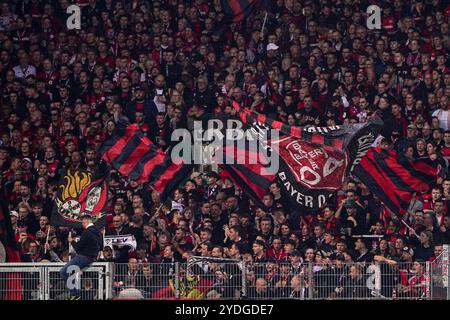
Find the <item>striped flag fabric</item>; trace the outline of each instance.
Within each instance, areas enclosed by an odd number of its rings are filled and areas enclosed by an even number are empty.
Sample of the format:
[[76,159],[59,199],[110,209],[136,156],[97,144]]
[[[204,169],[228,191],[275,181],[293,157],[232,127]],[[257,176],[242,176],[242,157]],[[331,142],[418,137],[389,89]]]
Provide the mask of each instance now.
[[166,198],[174,188],[178,185],[191,169],[191,166],[183,163],[175,163],[169,154],[156,147],[143,133],[136,124],[128,124],[120,121],[111,138],[105,141],[100,150],[103,159],[107,162],[122,175],[142,183],[148,183],[156,190],[161,193],[162,198]]
[[[270,172],[267,168],[268,163],[263,154],[253,152],[248,149],[241,149],[237,148],[234,152],[230,152],[230,147],[223,147],[224,157],[224,163],[219,165],[219,166],[232,181],[241,188],[242,192],[255,204],[264,210],[269,210],[262,201],[263,196],[267,193],[271,183],[276,179],[276,173]],[[245,159],[244,163],[235,163],[234,159]],[[234,154],[235,158],[231,159],[230,154]]]
[[[296,126],[291,126],[287,124],[240,106],[236,101],[232,101],[231,104],[238,114],[242,122],[250,126],[257,123],[272,129],[279,130],[281,134],[287,135],[305,142],[320,146],[330,152],[338,152],[343,153],[346,149],[351,159],[357,158],[363,155],[365,151],[359,148],[360,142],[354,139],[356,137],[367,136],[366,143],[369,140],[374,141],[380,131],[383,124],[380,118],[373,118],[369,123],[365,123],[342,126],[337,125],[332,127],[326,127],[306,126],[302,127]],[[358,136],[354,136],[353,132],[359,132]],[[353,166],[348,167],[353,169]]]
[[[276,174],[278,181],[283,186],[283,190],[292,204],[293,208],[300,209],[304,212],[314,212],[320,209],[323,205],[333,203],[335,199],[335,194],[342,186],[345,176],[351,173],[375,140],[382,126],[382,120],[376,117],[368,123],[327,127],[307,126],[291,126],[246,108],[241,108],[237,102],[232,101],[233,108],[237,111],[242,122],[256,131],[260,128],[265,129],[275,129],[279,137],[267,137],[265,142],[278,154],[279,162],[279,169]],[[262,132],[259,136],[265,136]]]
[[435,183],[437,179],[442,171],[442,167],[439,163],[428,158],[410,159],[395,151],[388,151],[378,148],[370,148],[364,157],[356,167],[353,174],[370,189],[394,214],[403,215],[406,211],[413,197],[415,192],[425,192],[429,190],[430,184]]

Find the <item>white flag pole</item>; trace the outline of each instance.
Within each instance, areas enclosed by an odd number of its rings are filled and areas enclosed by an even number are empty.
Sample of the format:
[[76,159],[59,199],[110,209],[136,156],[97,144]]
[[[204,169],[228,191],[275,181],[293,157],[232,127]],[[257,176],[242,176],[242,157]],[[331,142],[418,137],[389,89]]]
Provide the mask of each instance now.
[[261,32],[261,39],[263,38],[264,30],[268,15],[268,13],[266,10],[265,16],[264,18],[262,27]]

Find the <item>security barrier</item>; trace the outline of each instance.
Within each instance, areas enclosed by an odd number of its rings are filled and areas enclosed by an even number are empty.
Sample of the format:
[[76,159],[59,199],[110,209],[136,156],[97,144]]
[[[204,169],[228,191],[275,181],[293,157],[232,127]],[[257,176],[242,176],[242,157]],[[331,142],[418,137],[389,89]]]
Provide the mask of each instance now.
[[[64,282],[61,277],[59,271],[64,264],[62,263],[4,263],[0,265],[0,300],[63,300],[67,299],[69,293]],[[112,298],[112,281],[113,277],[112,270],[112,264],[106,263],[94,263],[92,266],[74,275],[74,282],[79,280],[79,291],[82,299],[89,300],[104,300]]]
[[[79,283],[79,292],[83,300],[128,299],[229,299],[233,300],[246,299],[266,300],[285,299],[313,300],[420,300],[449,299],[448,276],[448,264],[444,264],[441,259],[425,263],[374,263],[368,264],[339,262],[332,264],[300,263],[295,265],[288,263],[257,263],[237,261],[225,261],[225,259],[200,259],[183,263],[131,263],[127,264],[97,263],[75,275]],[[68,291],[59,273],[63,263],[8,263],[0,265],[0,300],[60,300],[67,299]]]

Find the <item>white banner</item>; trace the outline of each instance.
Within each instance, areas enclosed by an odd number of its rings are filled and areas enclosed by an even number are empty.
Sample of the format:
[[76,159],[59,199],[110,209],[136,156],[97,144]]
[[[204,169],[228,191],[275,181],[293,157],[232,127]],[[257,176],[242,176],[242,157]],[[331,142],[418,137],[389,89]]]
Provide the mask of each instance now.
[[137,246],[136,238],[132,235],[115,235],[111,236],[105,236],[104,239],[104,247],[107,246],[112,247],[110,248],[114,249],[114,247],[119,248],[121,248],[125,246],[129,246],[130,248],[129,252],[130,251],[135,250]]

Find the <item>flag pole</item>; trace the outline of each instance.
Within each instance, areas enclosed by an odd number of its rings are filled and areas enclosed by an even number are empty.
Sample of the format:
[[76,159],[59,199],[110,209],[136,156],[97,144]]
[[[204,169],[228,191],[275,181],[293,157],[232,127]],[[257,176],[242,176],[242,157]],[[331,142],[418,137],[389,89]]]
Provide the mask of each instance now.
[[[47,233],[46,240],[45,244],[48,244],[50,232],[50,224],[48,227]],[[45,252],[44,252],[46,255],[47,251],[47,246],[45,246]]]
[[261,39],[263,38],[264,30],[267,19],[268,13],[268,12],[266,9],[265,16],[263,22],[262,28],[261,31]]
[[[69,243],[69,255],[68,257],[70,262],[71,258],[71,250],[72,246],[70,240]],[[73,232],[69,231],[69,238],[72,238],[72,233]]]
[[403,219],[400,219],[400,220],[405,226],[408,230],[412,231],[414,235],[418,238],[419,237],[413,228],[406,223]]

